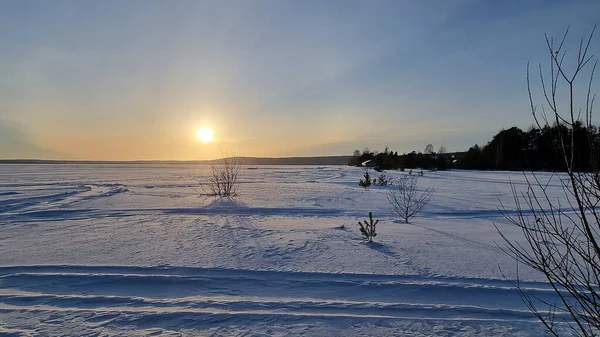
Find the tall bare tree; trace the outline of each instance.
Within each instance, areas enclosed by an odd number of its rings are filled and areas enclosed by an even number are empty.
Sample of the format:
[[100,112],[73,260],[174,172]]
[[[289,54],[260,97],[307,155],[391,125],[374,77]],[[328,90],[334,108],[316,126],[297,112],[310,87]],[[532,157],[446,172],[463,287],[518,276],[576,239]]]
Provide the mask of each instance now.
[[[527,67],[527,81],[531,112],[539,129],[553,124],[564,126],[558,128],[557,142],[553,145],[566,174],[554,174],[551,178],[560,181],[565,197],[558,201],[547,192],[549,184],[533,172],[526,174],[527,190],[519,193],[512,185],[513,198],[516,204],[516,213],[510,213],[503,204],[505,217],[510,223],[519,227],[525,239],[524,243],[510,239],[496,226],[505,243],[501,248],[519,262],[543,274],[560,300],[554,301],[534,296],[521,287],[519,281],[514,282],[525,304],[537,317],[549,333],[557,337],[565,328],[580,336],[598,336],[600,332],[600,216],[598,208],[600,201],[600,173],[598,163],[598,133],[592,124],[592,114],[595,97],[591,90],[598,61],[589,50],[595,32],[595,26],[588,37],[580,39],[574,67],[570,70],[565,61],[567,53],[565,45],[569,28],[557,44],[553,38],[546,37],[549,60],[549,69],[539,65],[539,75],[543,97],[542,104],[536,105],[532,96],[529,63]],[[592,171],[582,172],[576,165],[576,150],[581,144],[576,143],[575,130],[583,125],[590,130],[588,140],[592,150],[588,159]],[[581,76],[586,76],[585,95],[581,96],[576,94]]]
[[431,201],[434,190],[431,188],[426,188],[419,192],[419,176],[403,175],[399,177],[396,188],[388,191],[386,196],[391,205],[394,212],[407,223],[423,209],[427,203]]
[[433,149],[433,145],[431,144],[427,144],[424,151],[425,154],[432,154],[434,152]]

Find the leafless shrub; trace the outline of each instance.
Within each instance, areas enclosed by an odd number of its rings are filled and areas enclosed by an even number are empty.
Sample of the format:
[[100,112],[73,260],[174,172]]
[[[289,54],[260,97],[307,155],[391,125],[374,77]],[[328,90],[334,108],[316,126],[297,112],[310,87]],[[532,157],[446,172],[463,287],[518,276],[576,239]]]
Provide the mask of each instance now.
[[210,165],[209,173],[205,183],[203,186],[208,190],[208,194],[223,197],[232,197],[237,195],[238,178],[239,178],[241,168],[243,164],[243,158],[238,156],[225,156],[222,158],[217,160]]
[[[563,204],[547,194],[548,182],[541,181],[535,173],[525,174],[528,186],[526,192],[517,192],[513,184],[512,190],[517,212],[512,214],[503,206],[506,220],[511,224],[519,227],[525,239],[525,243],[511,240],[496,226],[505,243],[501,248],[520,263],[542,273],[560,300],[552,301],[532,295],[522,288],[518,280],[513,282],[527,307],[533,312],[550,334],[557,336],[565,328],[580,336],[597,336],[600,332],[600,224],[600,214],[597,207],[600,203],[600,173],[598,165],[598,132],[591,124],[592,113],[595,96],[591,91],[597,60],[590,63],[594,56],[587,53],[595,31],[595,26],[587,39],[581,39],[574,70],[568,75],[563,62],[566,54],[564,47],[568,29],[557,46],[551,38],[546,37],[550,61],[549,73],[544,74],[541,64],[539,68],[541,85],[544,97],[540,115],[533,102],[529,74],[529,64],[527,70],[527,80],[531,111],[538,127],[547,126],[552,123],[566,127],[559,130],[559,142],[554,146],[566,172],[565,179],[552,175],[561,182],[565,198]],[[575,172],[575,149],[582,144],[576,144],[575,127],[587,126],[590,131],[589,143],[592,148],[588,160],[592,168],[591,172]],[[591,65],[586,94],[581,108],[576,107],[575,81],[587,64]],[[566,97],[567,103],[558,103],[558,97]]]
[[419,176],[403,175],[398,180],[398,185],[387,193],[387,197],[395,213],[407,223],[408,223],[410,219],[417,215],[429,201],[431,201],[434,190],[431,188],[420,191],[418,189]]

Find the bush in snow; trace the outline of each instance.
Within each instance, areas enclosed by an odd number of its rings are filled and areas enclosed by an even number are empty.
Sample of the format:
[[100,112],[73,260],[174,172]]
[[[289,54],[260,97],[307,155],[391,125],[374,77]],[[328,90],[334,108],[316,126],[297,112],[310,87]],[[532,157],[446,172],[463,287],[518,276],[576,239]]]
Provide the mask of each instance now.
[[379,220],[373,220],[372,214],[373,213],[369,212],[369,221],[364,220],[362,224],[359,220],[358,224],[360,227],[361,234],[367,239],[367,242],[372,242],[374,237],[377,235],[376,232],[376,225],[378,224]]
[[243,157],[233,156],[224,156],[223,158],[218,160],[211,164],[209,174],[203,186],[208,187],[208,194],[223,197],[233,197],[237,195],[237,189],[238,179],[243,161]]
[[395,213],[407,223],[412,218],[421,211],[424,206],[432,199],[433,189],[426,189],[422,191],[418,191],[418,184],[419,176],[404,175],[399,178],[397,187],[387,192],[387,197],[392,206]]
[[365,170],[364,179],[360,179],[359,184],[359,186],[364,187],[366,191],[370,186],[372,182],[371,179],[371,178],[367,170],[366,172]]
[[389,181],[385,174],[383,174],[379,176],[377,182],[379,185],[386,186],[389,182]]

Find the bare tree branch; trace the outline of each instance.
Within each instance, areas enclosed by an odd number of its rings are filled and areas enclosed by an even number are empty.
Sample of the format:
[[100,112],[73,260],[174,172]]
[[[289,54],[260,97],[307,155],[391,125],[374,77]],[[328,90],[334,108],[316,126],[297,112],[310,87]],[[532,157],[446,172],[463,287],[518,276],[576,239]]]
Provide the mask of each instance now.
[[[510,239],[496,226],[504,242],[500,248],[517,261],[543,274],[560,300],[553,302],[530,294],[517,279],[513,283],[527,307],[533,312],[549,333],[558,337],[560,325],[567,326],[578,336],[597,336],[600,332],[600,247],[598,241],[600,237],[600,214],[597,209],[600,202],[600,173],[598,164],[600,137],[598,130],[592,124],[593,105],[595,98],[592,89],[597,60],[593,62],[587,87],[585,108],[577,108],[574,93],[576,80],[593,58],[588,53],[595,30],[594,26],[588,38],[580,40],[575,70],[569,75],[563,65],[567,52],[563,49],[569,29],[565,32],[557,48],[552,38],[545,36],[546,44],[550,55],[549,88],[540,64],[540,80],[545,102],[557,127],[559,141],[556,148],[566,171],[566,176],[553,174],[550,179],[558,179],[566,201],[564,206],[560,200],[553,200],[547,191],[549,183],[540,181],[534,172],[524,173],[528,191],[519,193],[511,182],[511,189],[515,203],[516,213],[511,212],[500,202],[506,220],[520,229],[525,241],[521,243]],[[575,134],[582,128],[587,128],[588,139],[591,149],[588,159],[592,172],[582,172],[576,165],[575,154],[579,144]],[[541,105],[544,123],[540,123],[532,95],[528,64],[527,69],[527,83],[531,112],[538,127],[549,127],[549,120],[545,115],[545,107]],[[561,111],[557,102],[559,80],[565,83],[568,100],[567,113]]]

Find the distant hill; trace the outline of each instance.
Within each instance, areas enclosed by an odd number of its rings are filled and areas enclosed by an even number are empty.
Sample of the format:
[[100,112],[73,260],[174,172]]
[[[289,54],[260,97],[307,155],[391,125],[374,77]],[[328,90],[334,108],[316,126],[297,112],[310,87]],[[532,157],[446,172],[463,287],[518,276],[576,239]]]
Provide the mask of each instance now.
[[274,158],[264,158],[244,157],[244,165],[347,165],[349,160],[350,156],[327,156],[323,157],[296,157]]
[[[272,158],[243,157],[243,165],[332,165],[347,165],[350,156],[323,156],[319,157],[294,157]],[[210,164],[216,162],[215,160],[178,161],[156,161],[152,160],[146,161],[93,161],[61,160],[16,159],[0,159],[0,164]]]

